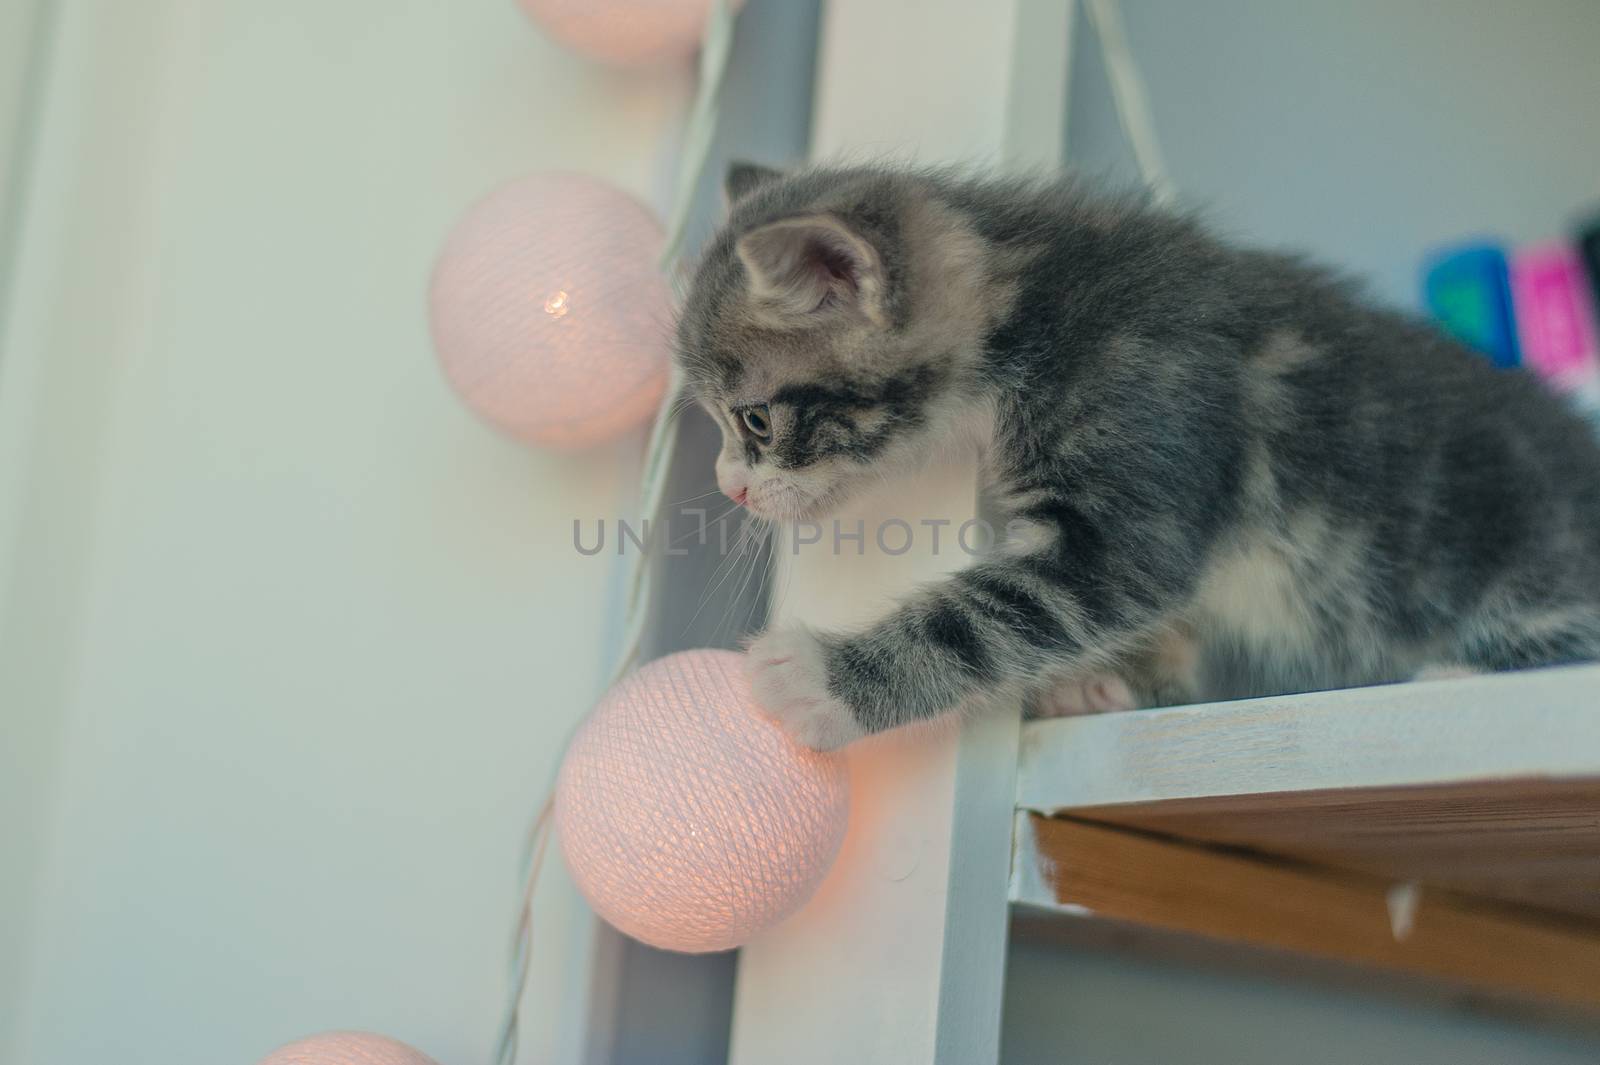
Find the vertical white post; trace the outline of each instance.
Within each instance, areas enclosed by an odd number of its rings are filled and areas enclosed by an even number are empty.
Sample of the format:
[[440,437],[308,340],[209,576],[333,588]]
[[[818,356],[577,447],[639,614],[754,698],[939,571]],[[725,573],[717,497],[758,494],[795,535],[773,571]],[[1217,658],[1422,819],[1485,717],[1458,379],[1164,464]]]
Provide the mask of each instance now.
[[[732,1065],[797,1065],[847,1060],[856,1065],[993,1065],[997,1059],[1007,928],[1007,895],[1020,707],[948,728],[909,729],[862,742],[850,751],[854,797],[850,832],[834,873],[804,911],[744,949],[740,957],[730,1059]],[[815,155],[1050,168],[1061,164],[1073,4],[1070,0],[873,0],[869,3],[839,1],[825,9],[818,68]],[[953,542],[953,530],[976,513],[975,468],[942,466],[863,501],[840,521],[848,531],[861,519],[867,532],[866,552],[816,550],[778,558],[774,611],[824,627],[857,625],[889,608],[898,594],[967,560]],[[917,533],[914,550],[896,557],[874,548],[874,530],[891,517],[908,522]],[[949,519],[937,552],[923,520]]]

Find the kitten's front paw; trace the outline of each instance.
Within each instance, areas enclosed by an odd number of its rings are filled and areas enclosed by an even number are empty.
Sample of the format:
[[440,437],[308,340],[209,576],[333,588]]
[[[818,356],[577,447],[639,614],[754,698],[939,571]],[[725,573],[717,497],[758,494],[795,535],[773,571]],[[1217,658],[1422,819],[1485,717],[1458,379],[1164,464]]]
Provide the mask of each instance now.
[[829,693],[826,664],[821,643],[811,631],[799,625],[786,625],[771,629],[752,643],[746,656],[746,669],[759,709],[800,744],[818,750],[834,750],[864,735],[850,708]]
[[1065,680],[1058,683],[1038,700],[1035,710],[1036,717],[1049,718],[1123,711],[1135,709],[1137,702],[1130,688],[1122,678],[1114,673],[1104,672]]

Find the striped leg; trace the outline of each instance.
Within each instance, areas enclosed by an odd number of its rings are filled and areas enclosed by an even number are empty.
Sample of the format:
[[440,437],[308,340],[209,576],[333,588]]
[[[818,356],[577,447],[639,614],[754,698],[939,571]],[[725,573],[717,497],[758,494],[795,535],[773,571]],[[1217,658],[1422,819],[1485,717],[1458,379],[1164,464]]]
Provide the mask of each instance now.
[[[1147,570],[1109,566],[1092,573],[1081,571],[1058,553],[989,559],[917,594],[888,617],[860,634],[820,633],[796,624],[772,630],[753,643],[748,660],[755,696],[763,708],[803,744],[829,750],[864,735],[942,715],[976,699],[1014,700],[1027,696],[1053,675],[1085,674],[1107,666],[1140,641],[1181,590],[1174,585],[1164,595],[1149,586]],[[1109,574],[1140,574],[1120,586]]]

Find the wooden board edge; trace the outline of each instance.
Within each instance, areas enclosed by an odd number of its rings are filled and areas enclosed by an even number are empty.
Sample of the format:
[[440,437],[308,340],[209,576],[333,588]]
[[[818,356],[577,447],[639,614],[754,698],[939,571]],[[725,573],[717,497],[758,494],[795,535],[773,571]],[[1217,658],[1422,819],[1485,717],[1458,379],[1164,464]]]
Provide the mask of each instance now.
[[1455,985],[1473,993],[1600,1016],[1600,936],[1520,916],[1504,908],[1478,905],[1447,893],[1424,891],[1407,914],[1387,881],[1358,874],[1328,873],[1069,819],[1019,812],[1010,896],[1015,910],[1064,918],[1100,920],[1326,960]]

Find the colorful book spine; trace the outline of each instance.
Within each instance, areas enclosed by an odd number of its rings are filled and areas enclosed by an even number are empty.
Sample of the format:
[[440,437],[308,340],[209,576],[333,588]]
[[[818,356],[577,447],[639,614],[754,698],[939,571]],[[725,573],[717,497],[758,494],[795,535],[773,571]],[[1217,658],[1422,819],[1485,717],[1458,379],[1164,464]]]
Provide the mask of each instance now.
[[1486,355],[1495,365],[1506,369],[1520,364],[1520,355],[1513,313],[1507,257],[1500,246],[1490,243],[1479,243],[1444,250],[1430,258],[1423,271],[1424,301],[1430,313],[1451,335]]
[[1510,265],[1510,281],[1518,339],[1524,365],[1547,381],[1555,390],[1569,395],[1593,417],[1600,416],[1600,331],[1596,324],[1594,303],[1581,253],[1568,243],[1557,241],[1531,246],[1515,253]]

